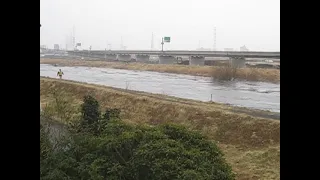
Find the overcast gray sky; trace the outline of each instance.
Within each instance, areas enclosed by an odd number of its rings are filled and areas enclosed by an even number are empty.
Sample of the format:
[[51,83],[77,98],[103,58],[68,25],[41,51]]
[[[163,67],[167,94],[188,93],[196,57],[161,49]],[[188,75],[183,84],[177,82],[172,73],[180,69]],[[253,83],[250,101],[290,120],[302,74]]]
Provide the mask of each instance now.
[[75,27],[76,41],[82,43],[83,49],[87,49],[91,44],[93,49],[103,49],[107,47],[107,44],[111,44],[113,49],[120,49],[121,41],[121,36],[125,46],[129,49],[142,49],[149,50],[151,46],[152,31],[154,34],[154,49],[161,49],[161,37],[166,36],[171,36],[171,43],[165,45],[165,49],[180,50],[194,50],[200,47],[213,49],[213,41],[214,27],[216,27],[216,39],[218,51],[224,48],[234,48],[238,50],[240,46],[246,45],[249,50],[264,51],[280,51],[280,0],[40,0],[40,22],[42,25],[40,32],[40,43],[53,48],[53,44],[60,44],[65,49],[67,35],[72,33],[73,26]]

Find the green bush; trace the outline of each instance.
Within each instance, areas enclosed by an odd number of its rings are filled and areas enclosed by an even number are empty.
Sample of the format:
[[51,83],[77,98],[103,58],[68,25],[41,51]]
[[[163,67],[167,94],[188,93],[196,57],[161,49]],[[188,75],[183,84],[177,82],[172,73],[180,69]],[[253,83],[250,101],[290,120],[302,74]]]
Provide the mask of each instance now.
[[81,106],[82,122],[84,126],[89,126],[93,124],[99,120],[100,118],[99,102],[96,99],[89,95],[88,95],[84,97],[84,101],[82,105]]
[[211,142],[204,137],[196,133],[175,125],[168,125],[152,128],[151,127],[133,126],[117,121],[110,121],[106,126],[102,135],[97,137],[87,134],[77,134],[72,137],[73,140],[67,150],[62,151],[55,153],[46,160],[50,161],[50,171],[46,171],[43,176],[44,179],[55,179],[60,174],[71,179],[134,179],[145,180],[178,179],[202,179],[209,179],[226,180],[234,178],[230,166],[227,165],[219,149]]
[[90,133],[96,135],[100,135],[103,130],[105,125],[112,119],[119,119],[120,117],[120,110],[118,109],[108,108],[106,109],[104,114],[101,114],[99,103],[95,98],[89,95],[88,95],[84,97],[83,103],[81,106],[81,117],[82,117],[79,123],[79,125],[74,126],[77,127],[76,131],[81,132],[79,131]]
[[46,128],[41,124],[40,125],[40,161],[47,158],[52,150],[52,147],[50,142],[48,129]]
[[103,119],[107,121],[111,120],[112,119],[119,119],[120,117],[120,109],[116,109],[108,108],[103,115]]
[[[175,179],[196,180],[214,179],[219,180],[230,180],[234,178],[231,168],[225,161],[222,153],[216,145],[205,137],[198,133],[177,125],[169,124],[153,127],[138,125],[131,125],[114,118],[119,117],[120,110],[110,109],[101,117],[97,101],[88,97],[86,101],[83,102],[88,104],[82,106],[82,113],[86,115],[80,120],[89,122],[96,121],[93,123],[88,123],[85,128],[100,127],[99,133],[87,133],[87,131],[82,131],[69,133],[69,137],[61,140],[55,151],[40,151],[40,179],[52,180],[61,179],[65,179],[76,180],[81,179],[96,180],[105,179],[112,180],[125,179],[148,180],[173,180]],[[50,141],[39,140],[41,149],[51,148]],[[39,131],[47,137],[44,131]],[[87,109],[89,113],[83,111]],[[90,109],[89,104],[93,105]]]

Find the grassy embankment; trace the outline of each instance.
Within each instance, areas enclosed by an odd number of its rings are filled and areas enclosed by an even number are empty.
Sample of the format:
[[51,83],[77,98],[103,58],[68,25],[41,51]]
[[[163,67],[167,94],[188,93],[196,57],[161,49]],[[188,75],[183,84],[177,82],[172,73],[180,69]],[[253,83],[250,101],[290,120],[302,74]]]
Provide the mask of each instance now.
[[[62,81],[46,78],[40,78],[40,92],[41,102],[43,106],[52,100],[51,92],[56,91],[65,92],[69,98],[73,99],[75,105],[79,105],[83,96],[87,94],[93,95],[100,101],[103,108],[117,108],[121,109],[121,118],[125,121],[139,124],[144,123],[153,125],[171,121],[176,123],[185,125],[190,128],[200,130],[203,134],[216,141],[225,154],[227,161],[231,164],[233,169],[237,174],[237,179],[243,180],[248,179],[280,179],[280,122],[276,120],[254,117],[244,113],[239,113],[234,108],[216,103],[208,103],[174,98],[162,95],[156,95],[145,93],[123,90],[101,86],[80,83],[69,81]],[[245,111],[250,112],[250,110],[243,110]],[[251,114],[257,114],[256,112]]]
[[157,64],[135,63],[127,63],[129,64],[118,62],[94,61],[82,60],[60,59],[40,59],[40,64],[57,64],[63,66],[77,66],[98,67],[105,68],[126,69],[131,70],[152,71],[166,73],[171,73],[193,75],[211,77],[221,79],[226,79],[231,77],[229,76],[234,76],[235,79],[253,81],[258,81],[278,83],[280,82],[280,70],[276,69],[250,68],[243,68],[234,70],[234,69],[226,67],[214,66],[200,66],[178,65],[163,65]]

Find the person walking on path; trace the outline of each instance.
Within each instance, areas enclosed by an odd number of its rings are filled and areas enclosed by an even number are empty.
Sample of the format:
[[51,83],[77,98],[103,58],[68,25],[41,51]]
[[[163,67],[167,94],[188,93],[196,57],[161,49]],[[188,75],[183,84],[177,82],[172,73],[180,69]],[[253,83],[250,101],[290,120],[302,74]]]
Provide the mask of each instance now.
[[58,75],[60,79],[62,79],[62,75],[64,75],[64,74],[61,70],[60,68],[58,72],[57,73],[57,77]]

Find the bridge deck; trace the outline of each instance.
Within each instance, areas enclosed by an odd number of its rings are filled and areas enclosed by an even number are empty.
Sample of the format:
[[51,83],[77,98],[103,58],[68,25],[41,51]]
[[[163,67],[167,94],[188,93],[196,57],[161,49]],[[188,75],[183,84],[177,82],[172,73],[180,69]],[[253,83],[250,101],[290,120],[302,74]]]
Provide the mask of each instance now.
[[[215,57],[234,57],[255,58],[273,58],[280,59],[280,52],[264,52],[250,51],[246,52],[236,51],[154,51],[134,50],[116,50],[102,51],[96,50],[94,51],[90,51],[90,54],[102,54],[100,55],[109,54],[132,54],[137,55],[135,54],[144,55],[161,55],[182,56],[196,56]],[[88,50],[85,50],[81,51],[67,51],[70,53],[74,53],[79,54],[83,53],[88,54]]]

